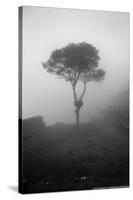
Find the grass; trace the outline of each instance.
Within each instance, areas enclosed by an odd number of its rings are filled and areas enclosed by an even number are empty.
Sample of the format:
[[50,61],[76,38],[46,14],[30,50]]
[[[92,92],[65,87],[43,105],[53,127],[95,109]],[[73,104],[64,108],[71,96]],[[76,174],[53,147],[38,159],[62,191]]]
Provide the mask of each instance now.
[[108,120],[103,119],[80,125],[78,132],[74,125],[57,125],[46,127],[42,127],[30,138],[24,141],[23,150],[24,148],[23,159],[23,193],[45,192],[74,190],[85,189],[90,189],[104,187],[109,188],[107,187],[128,186],[129,184],[129,137],[128,128],[124,128],[120,126],[115,125]]

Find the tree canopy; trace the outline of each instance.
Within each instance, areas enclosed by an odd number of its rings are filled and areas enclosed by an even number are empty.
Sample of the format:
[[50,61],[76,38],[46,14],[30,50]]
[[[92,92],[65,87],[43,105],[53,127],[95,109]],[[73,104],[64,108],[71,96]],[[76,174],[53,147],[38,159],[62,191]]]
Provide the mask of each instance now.
[[76,44],[72,43],[71,43],[65,47],[60,49],[55,49],[57,50],[53,51],[48,61],[44,63],[42,63],[43,67],[50,73],[57,74],[60,78],[64,78],[66,81],[70,81],[74,86],[76,84],[78,80],[85,82],[93,81],[99,81],[103,79],[105,74],[105,72],[101,69],[97,69],[100,58],[98,54],[100,52],[93,46],[85,42],[84,42]]

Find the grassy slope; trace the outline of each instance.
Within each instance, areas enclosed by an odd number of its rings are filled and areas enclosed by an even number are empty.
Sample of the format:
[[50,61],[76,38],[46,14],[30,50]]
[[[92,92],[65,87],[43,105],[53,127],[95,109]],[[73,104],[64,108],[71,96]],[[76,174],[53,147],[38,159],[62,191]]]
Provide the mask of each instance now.
[[[96,122],[85,124],[81,124],[79,131],[73,126],[55,126],[47,128],[41,131],[29,140],[24,143],[24,172],[25,177],[32,181],[36,183],[42,182],[42,190],[50,191],[55,189],[58,190],[77,189],[77,188],[81,189],[97,187],[120,186],[128,185],[128,130],[122,129],[115,127],[109,122],[105,120],[101,120]],[[62,183],[62,179],[64,181],[71,180],[71,182],[75,182],[71,185],[71,189],[67,182]],[[56,186],[52,187],[49,186],[50,182],[54,181]],[[44,185],[47,181],[48,185]],[[62,185],[66,183],[66,187]]]

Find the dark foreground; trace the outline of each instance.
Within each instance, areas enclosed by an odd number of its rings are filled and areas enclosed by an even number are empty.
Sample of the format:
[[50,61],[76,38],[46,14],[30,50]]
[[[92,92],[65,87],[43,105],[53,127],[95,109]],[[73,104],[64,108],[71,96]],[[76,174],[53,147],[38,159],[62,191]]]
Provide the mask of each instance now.
[[[48,192],[93,189],[98,188],[123,187],[127,187],[129,184],[129,134],[127,124],[121,123],[118,121],[112,122],[114,121],[104,119],[84,124],[81,124],[79,129],[77,130],[74,125],[57,124],[53,126],[47,127],[43,124],[35,125],[35,123],[31,129],[31,123],[27,122],[30,124],[30,130],[28,125],[24,126],[23,149],[23,175],[22,182],[20,186],[22,193]],[[42,119],[37,118],[38,121]]]

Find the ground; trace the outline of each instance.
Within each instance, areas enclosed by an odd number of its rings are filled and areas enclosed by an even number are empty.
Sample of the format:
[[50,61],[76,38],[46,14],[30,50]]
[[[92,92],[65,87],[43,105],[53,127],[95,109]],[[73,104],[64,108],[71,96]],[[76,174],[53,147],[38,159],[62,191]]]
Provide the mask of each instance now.
[[23,193],[45,192],[73,190],[118,187],[127,187],[129,184],[129,137],[128,128],[121,125],[115,124],[109,120],[105,119],[97,120],[87,123],[81,123],[78,130],[74,124],[72,125],[59,124],[52,126],[44,127],[37,131],[30,137],[24,140],[23,147],[24,151],[23,156],[23,180],[22,185]]

